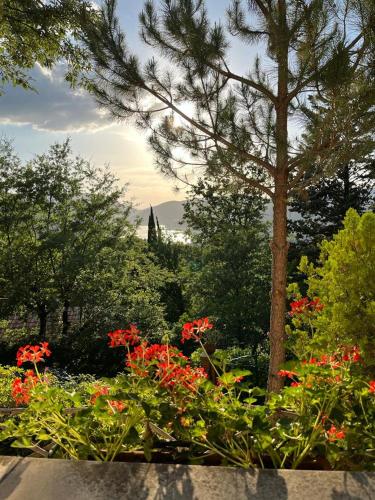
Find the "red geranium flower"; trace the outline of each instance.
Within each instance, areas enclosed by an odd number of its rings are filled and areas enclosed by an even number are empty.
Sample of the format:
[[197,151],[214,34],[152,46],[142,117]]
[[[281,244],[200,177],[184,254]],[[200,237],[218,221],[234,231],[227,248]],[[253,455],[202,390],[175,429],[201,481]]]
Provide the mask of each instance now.
[[162,362],[158,364],[158,369],[156,374],[160,380],[160,386],[172,389],[176,387],[183,387],[191,391],[196,392],[197,390],[197,383],[208,376],[207,375],[203,368],[193,368],[189,365],[183,367],[174,363]]
[[355,363],[361,361],[362,359],[359,347],[358,346],[354,346],[352,347],[347,347],[344,349],[344,353],[342,356],[342,360],[346,362],[351,362]]
[[[106,399],[106,401],[109,407],[108,411],[111,412],[115,413],[119,413],[123,411],[126,407],[125,403],[121,401],[116,400],[112,400]],[[105,396],[109,395],[110,389],[108,386],[97,386],[96,388],[96,392],[92,395],[90,400],[91,404],[95,404],[97,400],[100,396]]]
[[133,370],[138,376],[147,376],[149,373],[148,368],[153,365],[155,366],[159,362],[174,362],[178,360],[182,361],[186,361],[187,359],[177,347],[171,346],[165,344],[161,345],[157,344],[148,345],[147,342],[144,342],[136,347],[133,351],[127,355],[127,366]]
[[91,396],[90,400],[91,404],[95,404],[98,397],[105,395],[109,395],[109,387],[107,386],[96,386],[96,392]]
[[202,337],[203,333],[207,330],[213,328],[213,324],[209,323],[208,317],[203,318],[199,319],[192,322],[186,323],[183,325],[182,334],[181,332],[182,337],[181,342],[183,343],[187,340],[193,339],[198,342]]
[[114,347],[132,345],[139,343],[140,339],[139,334],[140,332],[134,324],[131,324],[129,329],[121,330],[116,330],[107,334],[110,339],[109,346]]
[[126,407],[125,403],[121,401],[115,400],[108,400],[107,402],[110,407],[114,413],[121,413]]
[[23,380],[18,376],[12,383],[12,390],[11,394],[17,405],[25,404],[29,404],[31,395],[31,391],[39,382],[38,378],[33,370],[27,370]]
[[375,394],[375,380],[373,380],[369,382],[369,387],[370,385],[369,392],[370,393]]
[[337,428],[333,425],[331,425],[331,428],[327,431],[328,439],[331,442],[333,442],[337,440],[340,440],[345,438],[345,433],[344,429],[337,430]]
[[310,301],[306,296],[296,301],[291,302],[290,306],[291,308],[289,315],[292,316],[309,313],[314,312],[320,312],[324,308],[324,304],[321,303],[319,298],[316,298]]
[[280,370],[278,373],[279,376],[283,377],[287,377],[291,379],[295,376],[297,376],[299,375],[295,372],[287,370]]
[[52,354],[49,348],[48,342],[43,342],[38,345],[33,345],[35,346],[27,345],[19,348],[16,355],[17,362],[17,366],[21,366],[25,362],[37,363],[44,360],[44,356],[48,357]]

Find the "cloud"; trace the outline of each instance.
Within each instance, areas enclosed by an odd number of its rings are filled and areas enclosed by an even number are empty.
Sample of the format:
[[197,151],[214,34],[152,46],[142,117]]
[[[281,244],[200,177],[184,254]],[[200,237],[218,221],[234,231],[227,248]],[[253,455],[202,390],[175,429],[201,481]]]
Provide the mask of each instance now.
[[4,95],[0,97],[0,124],[30,125],[35,129],[41,131],[55,131],[71,133],[80,132],[95,132],[111,126],[110,122],[103,111],[98,108],[93,98],[86,92],[80,89],[71,89],[69,85],[64,79],[64,68],[61,64],[52,71],[47,70],[36,65],[29,75],[33,78],[32,85],[38,92],[26,91],[18,87],[7,87]]

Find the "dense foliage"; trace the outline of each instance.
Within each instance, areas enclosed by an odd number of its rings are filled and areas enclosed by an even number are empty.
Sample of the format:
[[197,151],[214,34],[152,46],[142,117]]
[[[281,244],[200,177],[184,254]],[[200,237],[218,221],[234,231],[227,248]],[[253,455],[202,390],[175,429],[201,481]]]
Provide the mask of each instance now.
[[[4,361],[11,356],[18,338],[23,336],[24,340],[47,340],[60,347],[58,362],[76,371],[111,372],[114,360],[109,360],[106,353],[97,351],[97,342],[108,329],[120,326],[125,321],[135,320],[146,334],[157,336],[166,330],[163,306],[160,302],[160,291],[166,279],[166,274],[148,253],[146,244],[135,237],[135,228],[127,222],[130,205],[124,199],[124,191],[108,171],[95,168],[83,159],[73,157],[69,142],[52,146],[48,152],[24,164],[15,155],[9,143],[3,143],[1,148],[0,201],[0,276],[2,291],[0,310],[4,321],[1,339],[1,356]],[[11,331],[14,320],[22,325]]]
[[349,208],[353,208],[360,214],[366,211],[375,209],[375,159],[368,158],[363,164],[350,163],[340,168],[335,176],[322,178],[316,184],[309,187],[291,202],[290,210],[294,217],[288,224],[291,235],[291,246],[288,259],[291,263],[291,271],[297,274],[296,269],[302,256],[306,256],[314,263],[318,260],[320,251],[319,246],[323,240],[330,240],[342,227],[343,221]]
[[215,319],[216,328],[221,332],[216,341],[219,348],[237,347],[244,351],[232,357],[246,356],[248,364],[255,370],[255,375],[259,384],[258,373],[262,371],[261,381],[264,385],[264,367],[258,366],[258,358],[268,353],[267,338],[269,315],[269,305],[271,262],[269,243],[269,228],[263,221],[265,200],[251,190],[238,188],[228,192],[225,182],[212,184],[201,180],[191,192],[186,203],[184,219],[187,223],[192,242],[189,254],[181,267],[182,286],[186,309],[185,318],[206,315]]
[[66,78],[73,83],[77,78],[80,70],[88,67],[86,54],[82,46],[76,41],[80,30],[79,18],[84,14],[93,22],[95,10],[93,10],[91,2],[84,0],[49,0],[45,1],[25,0],[1,0],[0,5],[0,32],[1,36],[0,51],[0,94],[6,84],[19,85],[25,88],[32,88],[32,80],[27,72],[37,63],[46,68],[51,68],[54,63],[64,61],[68,65]]
[[367,369],[374,374],[375,344],[374,346],[375,330],[375,214],[370,211],[360,216],[351,208],[344,219],[344,229],[338,232],[331,241],[323,241],[321,248],[320,263],[314,265],[305,258],[301,260],[300,271],[306,274],[307,294],[311,299],[319,297],[321,302],[317,303],[306,298],[302,298],[297,286],[291,284],[290,291],[294,298],[298,314],[294,314],[292,319],[293,327],[289,330],[291,347],[298,356],[309,356],[320,351],[332,351],[339,345],[359,345],[366,360]]
[[[34,368],[13,380],[12,394],[17,404],[26,406],[23,412],[6,420],[0,432],[0,441],[11,441],[13,447],[33,450],[44,456],[110,461],[134,457],[131,452],[142,450],[146,460],[164,459],[194,463],[227,463],[247,468],[251,467],[348,469],[353,470],[374,469],[375,419],[375,381],[360,376],[355,368],[363,360],[358,348],[337,351],[333,354],[305,360],[279,372],[280,376],[294,380],[291,385],[264,403],[259,399],[265,392],[251,386],[247,379],[251,372],[239,370],[227,372],[221,356],[208,358],[215,375],[210,381],[204,368],[194,367],[189,359],[176,347],[166,344],[148,344],[133,324],[128,329],[109,332],[110,347],[119,347],[125,351],[126,371],[113,379],[104,379],[70,390],[55,384],[48,374],[40,372],[40,365],[51,353],[47,343],[22,346],[17,353],[17,365],[31,364]],[[197,342],[206,354],[203,337],[213,326],[206,317],[183,325],[181,342]]]

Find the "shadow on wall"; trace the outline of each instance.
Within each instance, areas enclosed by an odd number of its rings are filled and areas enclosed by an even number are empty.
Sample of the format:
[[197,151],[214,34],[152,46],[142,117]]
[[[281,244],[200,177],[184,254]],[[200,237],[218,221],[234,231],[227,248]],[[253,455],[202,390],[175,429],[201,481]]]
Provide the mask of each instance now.
[[154,464],[104,463],[82,461],[78,462],[53,459],[24,459],[0,457],[0,500],[113,500],[117,499],[156,500],[239,500],[251,498],[266,500],[283,500],[288,498],[285,480],[279,476],[277,471],[267,471],[266,475],[251,471],[229,468]]
[[375,498],[375,473],[302,471],[285,471],[270,470],[260,471],[236,469],[228,467],[212,467],[132,463],[106,463],[49,459],[23,459],[11,457],[0,457],[0,500],[153,500],[245,500],[249,499],[264,500],[359,500]]

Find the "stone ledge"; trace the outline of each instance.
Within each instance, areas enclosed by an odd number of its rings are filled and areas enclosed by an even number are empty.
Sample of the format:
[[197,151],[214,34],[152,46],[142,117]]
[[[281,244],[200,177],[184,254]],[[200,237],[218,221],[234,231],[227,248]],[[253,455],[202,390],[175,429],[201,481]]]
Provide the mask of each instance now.
[[0,458],[0,500],[6,500],[147,500],[151,499],[184,500],[311,500],[358,500],[375,498],[375,473],[273,470],[244,470],[227,467],[214,467],[133,463],[101,463],[97,462],[5,457]]

